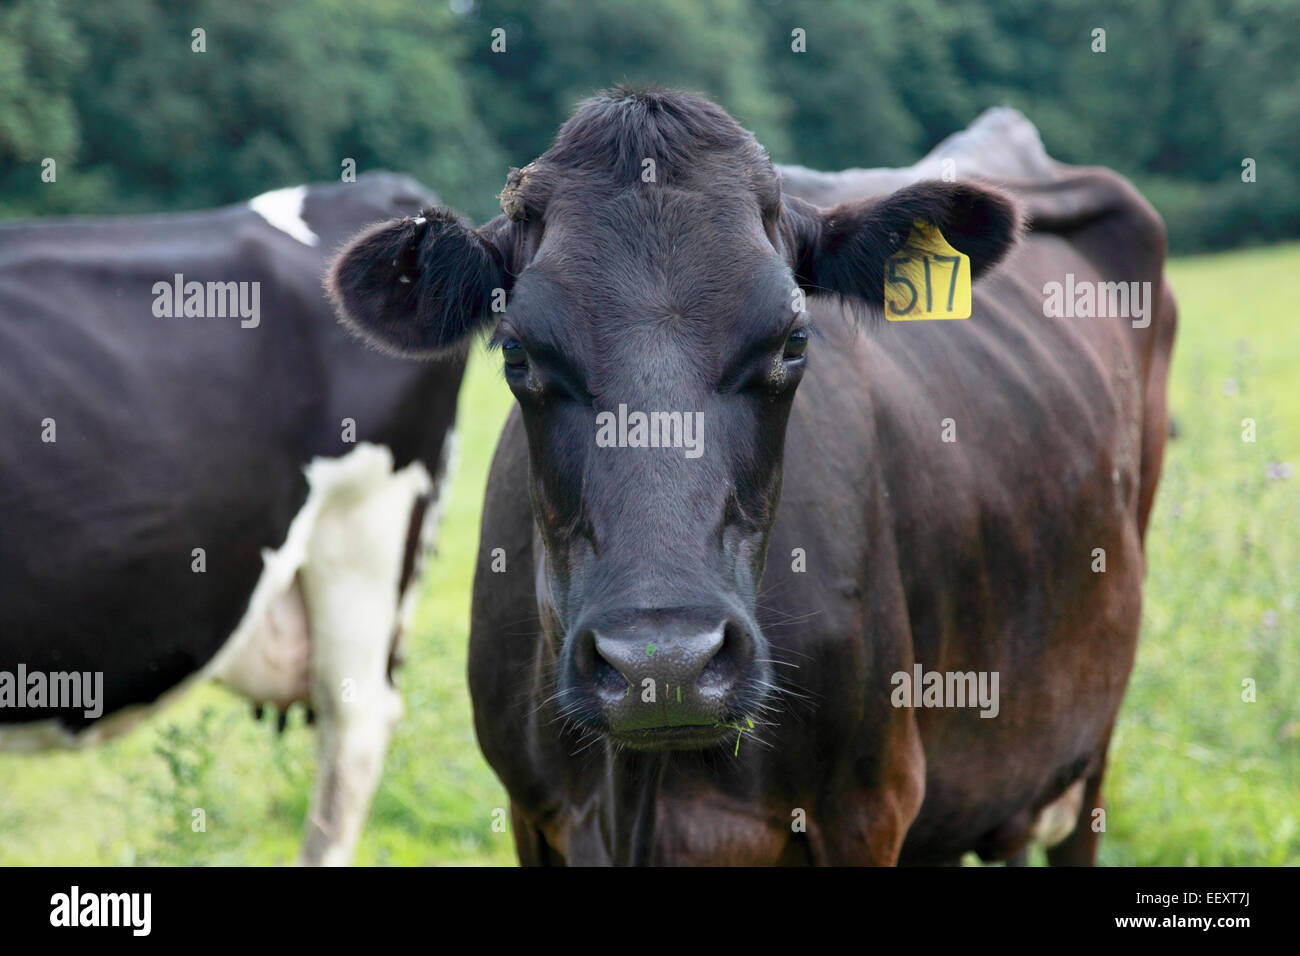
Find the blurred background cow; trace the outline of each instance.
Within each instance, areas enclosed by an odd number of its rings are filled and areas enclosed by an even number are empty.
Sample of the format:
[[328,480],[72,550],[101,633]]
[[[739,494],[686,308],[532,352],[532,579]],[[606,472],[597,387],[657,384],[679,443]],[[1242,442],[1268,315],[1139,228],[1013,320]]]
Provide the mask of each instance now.
[[347,863],[360,833],[402,703],[393,683],[405,610],[434,522],[463,361],[404,365],[361,348],[334,320],[319,281],[328,252],[360,226],[427,206],[433,197],[408,177],[373,173],[354,182],[285,189],[221,210],[164,216],[56,219],[0,225],[0,549],[0,748],[22,750],[83,746],[123,732],[183,686],[208,676],[281,715],[295,702],[310,704],[319,716],[317,777],[302,860],[315,864]]

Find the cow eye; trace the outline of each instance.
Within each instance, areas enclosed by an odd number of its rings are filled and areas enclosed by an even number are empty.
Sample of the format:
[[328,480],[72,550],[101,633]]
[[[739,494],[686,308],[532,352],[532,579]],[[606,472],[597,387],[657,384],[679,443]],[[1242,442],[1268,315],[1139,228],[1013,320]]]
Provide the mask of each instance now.
[[808,348],[809,336],[807,329],[795,329],[789,336],[785,344],[783,356],[784,360],[792,360],[803,356]]
[[521,368],[527,364],[527,356],[521,343],[515,339],[508,339],[503,343],[501,348],[505,364],[510,367]]

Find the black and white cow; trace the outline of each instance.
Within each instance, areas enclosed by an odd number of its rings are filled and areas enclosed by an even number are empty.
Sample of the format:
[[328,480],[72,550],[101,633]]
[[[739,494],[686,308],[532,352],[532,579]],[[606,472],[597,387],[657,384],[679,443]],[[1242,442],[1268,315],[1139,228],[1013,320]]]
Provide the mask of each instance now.
[[306,864],[346,864],[354,851],[402,702],[392,682],[403,618],[440,497],[434,485],[445,474],[463,358],[416,365],[364,349],[339,326],[320,286],[327,258],[336,245],[370,222],[413,213],[437,200],[410,178],[376,172],[349,183],[284,189],[223,209],[165,216],[21,222],[0,227],[0,750],[87,745],[124,730],[183,687],[210,677],[262,704],[309,702],[318,715],[319,768],[303,853]]

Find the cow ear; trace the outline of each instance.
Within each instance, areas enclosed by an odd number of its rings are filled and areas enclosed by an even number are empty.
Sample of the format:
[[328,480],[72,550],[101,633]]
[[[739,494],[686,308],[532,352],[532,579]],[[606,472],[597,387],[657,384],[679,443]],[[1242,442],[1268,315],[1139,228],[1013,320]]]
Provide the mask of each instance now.
[[884,274],[888,258],[905,245],[916,220],[936,225],[949,244],[971,259],[972,275],[977,278],[1001,260],[1014,245],[1022,229],[1021,213],[1010,198],[988,187],[939,181],[917,183],[884,197],[844,204],[823,211],[791,196],[784,199],[783,227],[797,281],[808,292],[828,292],[859,299],[877,307],[882,306]]
[[487,226],[475,231],[446,209],[426,209],[420,216],[375,225],[353,238],[332,263],[327,281],[329,293],[344,324],[380,350],[407,356],[434,355],[457,347],[476,329],[490,325],[494,298],[503,301],[508,277],[504,252],[497,244],[501,231]]

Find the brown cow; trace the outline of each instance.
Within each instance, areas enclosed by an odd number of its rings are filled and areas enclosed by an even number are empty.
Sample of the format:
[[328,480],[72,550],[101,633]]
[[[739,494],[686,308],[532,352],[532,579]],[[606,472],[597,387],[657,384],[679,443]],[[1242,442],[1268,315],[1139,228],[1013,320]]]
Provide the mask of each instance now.
[[[986,859],[1013,859],[1033,836],[1057,840],[1052,863],[1092,863],[1106,749],[1136,650],[1143,571],[1142,541],[1166,436],[1165,384],[1176,314],[1162,271],[1166,242],[1161,221],[1125,180],[1105,170],[1063,167],[1031,149],[989,153],[1007,137],[966,134],[912,171],[837,176],[790,170],[791,184],[839,204],[824,210],[794,196],[754,138],[708,100],[675,92],[615,90],[584,103],[542,157],[508,179],[501,217],[474,231],[442,211],[372,229],[346,251],[333,272],[335,295],[352,326],[383,345],[412,353],[444,351],[491,323],[518,406],[504,429],[489,479],[474,593],[470,677],[480,745],[510,793],[518,853],[525,864],[950,863],[972,849]],[[969,321],[878,323],[888,265],[917,222],[936,226],[978,277]],[[1089,317],[1117,299],[1120,281],[1132,316]],[[1000,182],[934,181],[947,157],[958,175]],[[492,314],[499,289],[510,294],[504,317]]]

